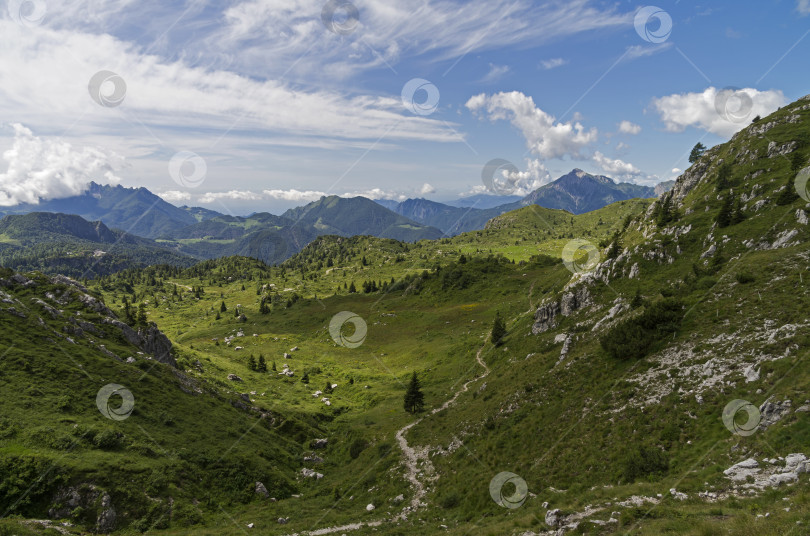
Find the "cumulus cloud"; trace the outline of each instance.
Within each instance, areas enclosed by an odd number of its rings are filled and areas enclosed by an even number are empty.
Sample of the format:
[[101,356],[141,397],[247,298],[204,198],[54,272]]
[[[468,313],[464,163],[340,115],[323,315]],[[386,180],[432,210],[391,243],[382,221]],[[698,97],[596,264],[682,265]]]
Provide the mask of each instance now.
[[490,96],[482,94],[471,97],[464,106],[477,115],[488,117],[491,121],[508,120],[521,131],[530,150],[545,159],[560,158],[567,156],[575,158],[580,156],[582,149],[595,142],[598,136],[597,128],[585,129],[580,122],[557,122],[555,117],[538,108],[531,97],[517,91],[496,93]]
[[118,183],[121,179],[114,173],[123,167],[123,159],[112,153],[93,147],[85,147],[80,150],[65,142],[40,138],[34,135],[31,130],[20,124],[13,124],[14,138],[13,147],[2,154],[7,164],[7,170],[0,174],[0,206],[12,206],[21,203],[37,204],[42,200],[56,199],[78,195],[84,192],[91,181],[98,180],[108,183]]
[[288,201],[305,202],[310,202],[315,201],[328,194],[318,191],[301,191],[294,189],[284,190],[274,189],[272,190],[264,190],[263,194],[272,199]]
[[192,195],[188,192],[185,192],[177,190],[172,190],[157,194],[164,200],[170,203],[175,203],[180,202],[187,201],[191,200]]
[[542,69],[549,70],[557,68],[567,64],[569,62],[562,58],[555,58],[551,59],[543,60],[541,62]]
[[618,128],[620,133],[624,134],[637,135],[641,132],[642,128],[641,126],[625,120],[620,123]]
[[677,174],[675,175],[682,173],[682,169],[675,167],[677,168],[673,168],[671,171],[672,174]]
[[785,95],[779,90],[760,91],[750,88],[741,89],[736,92],[710,87],[701,93],[693,93],[675,94],[653,99],[652,104],[664,123],[667,130],[673,132],[681,132],[690,126],[698,128],[725,138],[729,138],[750,124],[752,119],[757,115],[766,116],[786,103]]
[[253,201],[262,199],[262,195],[258,193],[246,190],[232,190],[227,192],[208,192],[199,196],[197,200],[199,203],[208,204],[221,200],[246,201]]
[[642,174],[641,170],[632,164],[618,159],[611,159],[600,152],[596,151],[593,157],[594,162],[606,173],[613,176],[628,177],[635,177]]
[[797,7],[798,12],[803,16],[810,15],[810,0],[798,0]]
[[424,183],[422,187],[421,186],[420,194],[423,195],[431,194],[436,192],[436,190],[433,186],[428,183]]

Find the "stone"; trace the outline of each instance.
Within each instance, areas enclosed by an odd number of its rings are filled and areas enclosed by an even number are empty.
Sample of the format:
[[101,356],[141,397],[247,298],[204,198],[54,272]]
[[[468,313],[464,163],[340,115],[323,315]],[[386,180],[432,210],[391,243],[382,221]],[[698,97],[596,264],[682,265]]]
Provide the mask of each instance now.
[[640,273],[640,269],[638,263],[633,263],[635,264],[631,267],[628,278],[633,279],[634,279],[639,277]]
[[760,379],[760,370],[754,368],[754,364],[745,369],[744,373],[746,380],[746,384]]
[[319,481],[322,477],[323,479],[323,474],[317,472],[311,469],[306,468],[302,468],[301,472],[304,477],[307,478],[313,478]]
[[322,439],[317,439],[313,440],[312,444],[312,448],[317,449],[323,449],[327,447],[328,443],[328,439],[324,438]]
[[761,416],[759,428],[763,430],[782,419],[786,415],[790,412],[791,406],[791,400],[786,400],[781,402],[773,402],[767,401],[761,405],[759,409]]
[[795,214],[798,223],[802,225],[807,225],[808,223],[808,218],[807,213],[803,210],[798,208]]
[[544,520],[549,527],[556,528],[563,524],[563,518],[560,513],[560,509],[554,509],[546,512]]
[[289,521],[289,517],[285,518],[281,518],[281,517],[277,519],[278,524],[287,524]]
[[228,380],[238,382],[242,382],[243,380],[238,375],[234,374],[228,374],[227,378]]
[[117,515],[109,494],[105,492],[102,497],[101,502],[101,506],[102,510],[97,518],[96,527],[96,532],[103,533],[109,533],[113,532],[115,528]]
[[372,504],[368,504],[366,507],[366,511],[370,512],[375,510],[376,507]]
[[262,482],[258,481],[255,484],[255,494],[260,495],[266,498],[268,498],[269,497],[269,493],[265,486]]

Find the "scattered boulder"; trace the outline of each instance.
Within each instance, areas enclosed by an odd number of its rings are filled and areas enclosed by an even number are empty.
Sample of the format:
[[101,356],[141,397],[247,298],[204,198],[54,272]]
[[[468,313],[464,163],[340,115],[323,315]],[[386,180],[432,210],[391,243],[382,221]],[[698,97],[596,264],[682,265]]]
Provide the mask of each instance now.
[[791,411],[791,400],[786,400],[781,402],[773,402],[767,401],[760,406],[759,410],[761,415],[761,419],[759,429],[764,430],[781,419]]
[[563,523],[563,517],[559,509],[554,509],[546,512],[544,522],[550,527],[555,528],[559,526]]
[[255,484],[255,494],[262,496],[265,498],[269,498],[269,493],[265,486],[262,482],[258,481]]
[[302,468],[301,472],[304,477],[307,478],[313,478],[319,481],[322,477],[323,479],[323,474],[317,472],[311,469],[306,468]]
[[327,447],[328,443],[328,439],[324,438],[320,439],[317,439],[313,440],[311,446],[315,449],[323,449]]
[[228,374],[227,378],[228,380],[238,382],[242,382],[243,380],[238,375],[234,374]]
[[376,509],[375,505],[374,505],[370,503],[366,507],[366,511],[370,512],[375,510]]
[[102,510],[98,516],[96,524],[96,532],[103,533],[111,533],[115,528],[117,515],[109,494],[105,492],[102,497],[101,502],[101,506]]
[[746,383],[754,382],[760,379],[760,369],[755,369],[754,365],[751,365],[745,369],[744,374],[746,379]]

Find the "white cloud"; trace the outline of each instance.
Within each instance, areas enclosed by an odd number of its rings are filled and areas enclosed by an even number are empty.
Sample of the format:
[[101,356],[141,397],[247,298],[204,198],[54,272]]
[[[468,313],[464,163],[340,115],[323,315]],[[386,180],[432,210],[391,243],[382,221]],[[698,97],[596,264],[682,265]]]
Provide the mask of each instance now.
[[[343,140],[347,146],[361,140],[403,141],[408,140],[459,142],[459,134],[447,128],[444,122],[433,118],[414,116],[406,111],[399,97],[348,94],[311,85],[319,89],[302,89],[277,80],[253,78],[240,73],[195,66],[185,58],[168,60],[156,55],[146,54],[132,44],[110,36],[39,27],[36,31],[21,27],[9,20],[0,19],[0,47],[3,51],[4,66],[0,73],[0,116],[10,121],[22,121],[41,128],[71,128],[107,133],[113,127],[120,134],[132,131],[156,145],[177,134],[177,129],[218,130],[223,133],[236,126],[236,132],[261,132],[265,141],[271,132],[281,138],[310,139],[315,146],[324,138]],[[118,73],[127,85],[123,103],[116,109],[104,108],[93,101],[88,93],[88,81],[102,68]]]
[[627,144],[623,142],[619,142],[616,146],[616,150],[624,152],[630,149],[630,145]]
[[199,203],[208,204],[221,200],[246,201],[254,201],[262,199],[262,195],[261,194],[246,190],[232,190],[227,192],[208,192],[199,196],[197,200]]
[[504,0],[433,0],[429,2],[392,2],[388,0],[369,0],[359,3],[359,24],[353,33],[344,36],[328,33],[319,19],[324,0],[246,0],[235,3],[224,11],[224,26],[210,37],[207,44],[211,50],[200,50],[202,54],[210,55],[214,51],[241,51],[229,59],[262,75],[297,62],[293,77],[303,72],[322,72],[324,80],[361,70],[394,64],[404,57],[425,56],[432,60],[440,61],[505,46],[530,46],[593,30],[626,26],[632,22],[632,15],[617,12],[615,7],[600,9],[590,0],[539,2]]
[[502,92],[489,96],[481,94],[469,98],[465,106],[474,113],[484,115],[492,121],[509,120],[525,137],[527,145],[532,152],[546,159],[559,158],[566,156],[579,157],[582,149],[596,141],[598,134],[597,128],[585,129],[580,122],[556,122],[556,118],[537,107],[532,98],[517,91],[506,93]]
[[424,183],[422,187],[421,186],[420,194],[422,195],[426,195],[431,194],[436,192],[436,190],[433,186],[428,183]]
[[542,69],[549,70],[557,68],[567,64],[569,62],[562,58],[555,58],[551,59],[543,60],[541,62]]
[[681,169],[676,167],[677,168],[673,168],[671,171],[672,174],[677,174],[675,175],[682,173],[682,171]]
[[624,177],[633,177],[641,175],[642,173],[637,167],[630,163],[617,159],[610,159],[600,152],[596,151],[593,157],[594,162],[605,172],[610,175]]
[[31,130],[19,124],[13,124],[14,140],[12,148],[3,153],[3,158],[7,163],[7,170],[0,174],[0,206],[11,206],[21,203],[29,203],[38,204],[40,200],[56,199],[82,194],[93,179],[108,183],[117,183],[121,180],[114,173],[123,167],[123,159],[114,154],[92,147],[85,147],[80,150],[74,149],[70,143],[40,138],[34,135]]
[[407,200],[408,196],[404,194],[384,190],[378,188],[341,194],[340,197],[348,198],[361,196],[366,198],[375,200],[380,199],[388,199],[401,201]]
[[263,194],[268,197],[273,199],[280,200],[302,202],[310,202],[315,201],[328,194],[318,191],[300,191],[295,189],[285,190],[273,189],[275,190],[264,190]]
[[673,132],[681,132],[691,125],[722,137],[729,138],[742,129],[749,125],[755,116],[767,116],[786,103],[786,98],[780,90],[759,91],[751,88],[740,89],[736,94],[730,90],[720,90],[710,87],[701,93],[676,94],[654,99],[651,104],[659,114],[667,130]]
[[510,67],[506,65],[498,65],[490,63],[489,65],[490,71],[483,77],[481,81],[485,83],[489,83],[494,82],[499,80],[503,77],[510,72]]
[[810,15],[810,0],[798,0],[797,5],[797,9],[799,13],[803,16]]
[[664,42],[664,43],[653,45],[635,45],[627,47],[624,57],[624,61],[629,61],[644,57],[652,56],[665,51],[669,49],[673,46],[673,42]]
[[174,203],[191,200],[192,195],[188,192],[185,192],[177,190],[171,190],[156,194],[164,200],[170,203]]
[[633,135],[637,135],[641,132],[642,128],[640,125],[631,122],[624,119],[619,125],[618,129],[620,133]]

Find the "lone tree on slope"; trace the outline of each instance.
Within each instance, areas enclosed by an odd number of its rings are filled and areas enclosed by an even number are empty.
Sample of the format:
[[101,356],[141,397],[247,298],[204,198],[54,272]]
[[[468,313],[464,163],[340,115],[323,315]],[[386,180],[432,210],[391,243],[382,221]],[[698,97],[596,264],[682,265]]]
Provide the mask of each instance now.
[[417,376],[416,372],[413,372],[411,379],[404,397],[404,409],[411,413],[421,412],[424,407],[424,395],[421,389],[421,384]]

